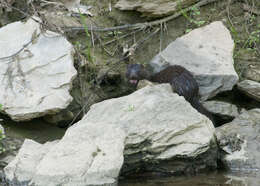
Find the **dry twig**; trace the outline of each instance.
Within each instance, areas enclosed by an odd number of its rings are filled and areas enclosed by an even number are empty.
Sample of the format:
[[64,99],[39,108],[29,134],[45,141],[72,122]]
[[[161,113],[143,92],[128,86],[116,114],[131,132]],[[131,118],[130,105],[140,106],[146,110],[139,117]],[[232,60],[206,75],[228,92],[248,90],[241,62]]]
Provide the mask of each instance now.
[[37,34],[36,37],[32,37],[32,39],[27,43],[23,45],[23,47],[13,54],[12,55],[0,58],[0,60],[4,60],[2,61],[12,59],[18,55],[19,55],[20,51],[21,52],[28,46],[36,40],[34,39],[37,39],[40,35],[41,34]]
[[248,12],[252,13],[256,15],[260,15],[260,10],[255,9],[257,8],[251,7],[247,4],[243,4],[243,9]]
[[[106,28],[102,28],[96,27],[88,28],[88,32],[92,30],[96,32],[103,32],[121,30],[129,30],[144,29],[148,27],[153,27],[151,26],[159,25],[163,23],[167,22],[180,16],[181,16],[183,11],[187,11],[191,10],[192,7],[188,7],[172,15],[155,21],[140,23],[123,25],[119,26],[112,27]],[[203,0],[193,5],[196,7],[200,7],[208,4],[214,2],[219,1],[217,0]],[[64,30],[65,31],[69,32],[74,31],[84,31],[87,29],[84,27],[65,27]]]

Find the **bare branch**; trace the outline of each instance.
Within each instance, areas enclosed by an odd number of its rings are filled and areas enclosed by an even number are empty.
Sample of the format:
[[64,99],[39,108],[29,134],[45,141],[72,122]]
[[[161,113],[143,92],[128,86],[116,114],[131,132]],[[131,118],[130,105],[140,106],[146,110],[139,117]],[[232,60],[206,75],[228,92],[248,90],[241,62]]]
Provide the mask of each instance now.
[[27,43],[23,45],[23,47],[13,54],[12,55],[0,58],[0,60],[4,60],[2,61],[7,60],[8,60],[13,58],[17,56],[21,52],[28,46],[36,40],[34,39],[37,39],[40,35],[41,34],[37,34],[36,37],[32,37],[32,39]]
[[[144,29],[148,27],[153,27],[151,26],[159,25],[163,23],[167,22],[180,16],[181,16],[183,11],[190,11],[192,7],[188,7],[170,16],[154,21],[141,23],[131,24],[124,25],[106,28],[93,27],[91,28],[88,27],[88,31],[103,32],[121,30],[129,30]],[[64,31],[68,32],[75,31],[85,31],[85,27],[63,27]],[[206,5],[213,2],[220,1],[218,0],[203,0],[194,5],[194,6],[199,7]]]
[[245,4],[243,4],[243,9],[248,12],[252,13],[256,15],[260,15],[260,10],[255,9],[257,8],[251,7],[249,5]]

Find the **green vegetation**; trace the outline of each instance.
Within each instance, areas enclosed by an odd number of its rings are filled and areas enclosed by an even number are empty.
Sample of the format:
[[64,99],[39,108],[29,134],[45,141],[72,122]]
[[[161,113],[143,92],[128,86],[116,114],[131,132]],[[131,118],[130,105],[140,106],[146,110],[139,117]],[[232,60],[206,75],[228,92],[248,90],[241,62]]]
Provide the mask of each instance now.
[[256,46],[258,42],[259,44],[260,38],[260,28],[256,30],[251,32],[249,35],[248,39],[246,40],[243,48],[251,49],[256,50]]
[[135,109],[134,105],[129,105],[127,111],[131,112],[135,111]]
[[[245,24],[244,27],[246,27],[246,32],[245,30],[244,34],[239,33],[233,24],[229,21],[230,30],[233,38],[235,42],[236,48],[241,50],[239,50],[235,51],[234,56],[234,58],[238,57],[243,54],[245,50],[251,53],[252,51],[256,56],[259,55],[257,46],[260,42],[260,24],[259,24],[255,26],[254,25],[256,22],[256,18],[254,15],[250,15],[250,16],[248,19],[248,25]],[[251,32],[250,30],[251,28]],[[241,52],[242,50],[242,54]]]
[[6,151],[6,149],[4,147],[3,140],[4,140],[6,136],[5,135],[2,126],[0,129],[0,154]]
[[86,56],[88,61],[93,63],[93,58],[91,54],[91,37],[88,31],[88,28],[86,22],[86,17],[82,14],[80,14],[80,19],[85,31],[86,36],[85,34],[86,39],[85,40],[86,48],[84,52]]
[[[187,10],[181,9],[181,10],[182,15],[192,24],[196,26],[194,27],[199,27],[205,24],[206,22],[205,20],[201,20],[198,16],[200,15],[200,9],[198,7],[194,6],[192,7],[191,8],[189,12],[185,11]],[[187,33],[191,31],[193,29],[189,28],[184,31]]]

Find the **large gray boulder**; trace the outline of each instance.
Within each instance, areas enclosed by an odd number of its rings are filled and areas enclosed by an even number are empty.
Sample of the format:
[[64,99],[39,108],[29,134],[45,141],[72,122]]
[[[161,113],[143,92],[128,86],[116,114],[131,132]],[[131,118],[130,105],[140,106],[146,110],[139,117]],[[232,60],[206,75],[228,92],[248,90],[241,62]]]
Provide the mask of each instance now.
[[232,170],[246,171],[253,170],[260,170],[259,148],[260,150],[260,136],[259,132],[260,128],[260,109],[254,109],[249,111],[245,111],[230,123],[224,125],[216,129],[216,135],[219,146],[221,150],[221,160],[224,165],[228,168]]
[[[161,84],[154,86],[148,86],[135,92],[131,95],[119,98],[107,100],[93,105],[90,110],[81,121],[69,128],[63,138],[48,149],[44,156],[41,156],[42,152],[39,149],[39,157],[36,162],[32,159],[32,166],[29,161],[21,157],[26,150],[22,148],[15,160],[4,169],[7,180],[12,183],[18,180],[41,186],[64,185],[90,186],[103,185],[116,185],[120,170],[123,174],[138,170],[139,167],[145,167],[146,170],[153,171],[163,171],[169,174],[188,172],[194,172],[209,168],[216,168],[217,148],[214,133],[214,127],[210,120],[205,116],[199,113],[182,97],[172,92],[170,85],[166,84]],[[34,150],[31,154],[34,158],[38,150]],[[30,177],[22,175],[26,173],[30,173]],[[27,159],[30,158],[30,153],[27,153]],[[123,157],[125,158],[123,167]],[[29,164],[25,166],[18,166],[26,164]]]
[[191,5],[196,3],[198,0],[181,0],[183,1],[175,0],[170,0],[172,1],[166,0],[120,0],[116,3],[115,7],[121,10],[135,10],[140,12],[144,15],[150,17],[160,17],[175,13],[176,12],[180,10],[180,8],[185,8]]
[[222,22],[218,21],[203,27],[196,29],[185,35],[177,39],[166,47],[167,48],[153,58],[150,64],[156,72],[160,71],[169,65],[181,65],[193,73],[200,87],[200,94],[203,101],[214,96],[220,92],[231,90],[238,80],[238,76],[234,69],[233,53],[234,43],[228,29],[224,26]]
[[[166,84],[161,84],[154,86],[148,86],[135,92],[128,96],[109,100],[93,105],[85,117],[86,121],[92,123],[104,123],[104,125],[108,123],[114,124],[121,127],[125,132],[127,137],[125,143],[125,148],[124,153],[125,159],[122,173],[128,172],[135,169],[140,166],[144,167],[152,171],[160,170],[164,170],[168,173],[179,173],[185,171],[197,171],[207,167],[214,167],[216,158],[216,150],[214,134],[214,127],[210,120],[205,116],[199,113],[182,97],[172,92],[170,85]],[[169,161],[170,163],[165,163]]]
[[36,167],[41,159],[48,153],[50,149],[53,145],[57,143],[57,141],[52,142],[48,142],[43,145],[40,144],[32,140],[25,140],[15,159],[9,163],[7,167],[4,169],[6,177],[7,182],[9,182],[12,186],[12,184],[23,185],[28,185],[34,174],[36,169]]
[[26,140],[17,156],[4,170],[6,180],[10,183],[26,183],[30,185],[48,186],[65,185],[69,186],[72,185],[82,186],[95,185],[107,185],[111,186],[117,184],[117,178],[123,162],[123,157],[124,141],[125,137],[124,132],[119,129],[110,125],[106,127],[97,123],[87,123],[83,120],[70,128],[69,128],[63,138],[58,142],[49,143],[42,145],[30,140]]
[[1,111],[8,115],[15,121],[21,121],[28,120],[48,114],[52,114],[66,108],[72,100],[69,91],[72,85],[72,81],[76,75],[76,71],[73,65],[73,46],[62,36],[56,33],[48,31],[41,31],[39,22],[34,21],[38,18],[34,18],[24,22],[14,22],[0,29],[0,36],[1,40],[0,45],[0,90],[0,102],[3,106]]

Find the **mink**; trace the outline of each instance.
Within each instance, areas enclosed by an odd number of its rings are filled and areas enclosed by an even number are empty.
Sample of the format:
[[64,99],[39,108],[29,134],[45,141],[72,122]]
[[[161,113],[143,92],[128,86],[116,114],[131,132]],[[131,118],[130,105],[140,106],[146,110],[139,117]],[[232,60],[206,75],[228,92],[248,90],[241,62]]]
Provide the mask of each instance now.
[[206,116],[214,123],[212,114],[204,108],[204,106],[200,103],[199,98],[199,87],[197,82],[191,72],[179,65],[172,65],[167,67],[163,70],[159,72],[154,74],[150,71],[145,68],[142,64],[128,64],[127,67],[126,73],[126,77],[129,81],[129,82],[135,86],[137,86],[139,80],[147,79],[153,82],[162,83],[170,83],[170,84],[172,88],[173,92],[175,92],[179,95],[184,97],[197,111]]

